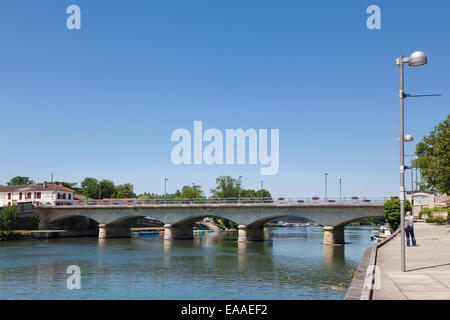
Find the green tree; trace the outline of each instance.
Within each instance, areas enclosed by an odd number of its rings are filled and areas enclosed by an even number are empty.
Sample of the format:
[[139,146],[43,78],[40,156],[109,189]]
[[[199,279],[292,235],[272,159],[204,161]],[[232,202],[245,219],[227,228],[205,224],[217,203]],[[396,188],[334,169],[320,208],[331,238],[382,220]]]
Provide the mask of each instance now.
[[134,192],[134,187],[131,183],[127,183],[125,184],[118,185],[117,184],[115,193],[113,194],[113,198],[136,198],[136,194]]
[[256,196],[259,197],[270,198],[272,197],[269,191],[264,189],[259,189],[261,190],[256,191]]
[[264,189],[261,189],[256,191],[252,189],[243,189],[241,192],[241,197],[258,198],[264,197],[266,198],[270,198],[272,197],[269,191]]
[[112,197],[116,191],[116,186],[115,186],[113,181],[104,179],[99,182],[98,187],[99,187],[100,199],[112,198]]
[[257,196],[257,192],[255,190],[251,189],[245,189],[247,190],[242,190],[241,193],[241,197],[248,198],[256,198]]
[[[384,215],[390,227],[391,232],[395,231],[398,227],[400,224],[400,200],[398,199],[391,199],[384,204]],[[405,206],[405,213],[409,211],[411,211],[412,207],[410,202],[406,199]]]
[[192,199],[197,198],[197,199],[201,198],[205,198],[204,195],[204,194],[200,186],[194,185],[194,187],[190,186],[183,186],[182,190],[181,191],[177,190],[176,195],[177,198],[187,198]]
[[239,196],[239,192],[241,189],[241,195],[242,197],[241,181],[238,179],[233,178],[230,176],[221,176],[217,178],[216,179],[216,188],[210,190],[213,196],[213,197],[222,198],[238,198]]
[[439,123],[429,135],[424,137],[416,146],[417,159],[413,161],[413,165],[420,168],[421,176],[424,182],[423,182],[422,187],[429,189],[434,189],[439,192],[442,193],[450,194],[450,113],[445,120]]
[[15,205],[3,208],[0,212],[0,230],[4,231],[13,229],[16,225],[19,212],[18,213],[18,209],[16,205]]
[[97,179],[90,177],[86,177],[81,183],[82,190],[82,194],[86,196],[87,194],[89,198],[95,199],[99,199],[99,183]]
[[35,182],[28,177],[20,176],[15,176],[17,177],[13,177],[9,182],[10,185],[33,185],[34,183]]

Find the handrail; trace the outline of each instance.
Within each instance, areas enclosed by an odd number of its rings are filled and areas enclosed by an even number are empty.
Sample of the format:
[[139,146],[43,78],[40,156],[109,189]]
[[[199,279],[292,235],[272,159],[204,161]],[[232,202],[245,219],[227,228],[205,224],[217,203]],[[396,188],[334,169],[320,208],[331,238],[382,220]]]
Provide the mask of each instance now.
[[[392,198],[393,197],[361,197],[353,196],[351,197],[329,197],[325,199],[318,197],[298,197],[288,198],[280,197],[276,198],[268,197],[261,197],[221,198],[207,198],[163,199],[145,199],[141,200],[137,199],[114,199],[92,200],[88,200],[87,203],[81,201],[77,204],[75,200],[73,205],[104,206],[145,205],[169,205],[192,204],[266,204],[270,203],[283,204],[336,204],[373,203],[383,203]],[[69,204],[56,204],[56,206],[65,205],[71,205]]]

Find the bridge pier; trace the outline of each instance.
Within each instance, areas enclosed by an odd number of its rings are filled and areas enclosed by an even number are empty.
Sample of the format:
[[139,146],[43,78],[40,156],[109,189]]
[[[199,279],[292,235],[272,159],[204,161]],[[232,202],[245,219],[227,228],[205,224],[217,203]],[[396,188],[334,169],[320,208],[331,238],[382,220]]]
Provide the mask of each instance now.
[[102,239],[105,238],[118,238],[131,237],[131,231],[130,227],[119,226],[113,225],[99,224],[99,231],[98,238]]
[[255,241],[264,241],[264,228],[248,228],[247,225],[239,225],[238,228],[238,242]]
[[164,227],[164,239],[166,240],[179,239],[193,239],[193,228],[190,226],[173,227],[171,224],[165,224]]
[[336,227],[330,226],[327,226],[323,227],[324,237],[323,244],[328,245],[343,244],[345,243],[344,238],[344,227],[342,226]]

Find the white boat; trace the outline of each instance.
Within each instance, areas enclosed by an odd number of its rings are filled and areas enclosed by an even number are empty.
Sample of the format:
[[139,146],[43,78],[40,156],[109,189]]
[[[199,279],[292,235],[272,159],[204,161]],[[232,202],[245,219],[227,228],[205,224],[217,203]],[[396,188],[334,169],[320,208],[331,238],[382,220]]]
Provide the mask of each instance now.
[[380,226],[378,230],[372,230],[371,240],[381,241],[382,240],[391,236],[390,228],[385,226]]

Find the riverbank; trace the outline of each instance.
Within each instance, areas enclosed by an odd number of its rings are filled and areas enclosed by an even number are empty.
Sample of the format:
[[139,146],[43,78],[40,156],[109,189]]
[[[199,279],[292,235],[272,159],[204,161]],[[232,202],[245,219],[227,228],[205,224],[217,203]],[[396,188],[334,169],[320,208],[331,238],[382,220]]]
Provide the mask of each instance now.
[[378,273],[375,278],[372,300],[394,300],[450,299],[450,225],[446,224],[442,225],[430,224],[422,222],[415,222],[415,233],[417,246],[406,247],[406,272],[401,272],[400,247],[400,235],[398,235],[384,246],[378,250],[376,264]]
[[75,231],[67,230],[12,230],[10,231],[3,231],[0,237],[0,241],[19,240],[47,239],[56,238],[82,237],[90,237],[98,235],[98,231],[94,230],[73,230]]

